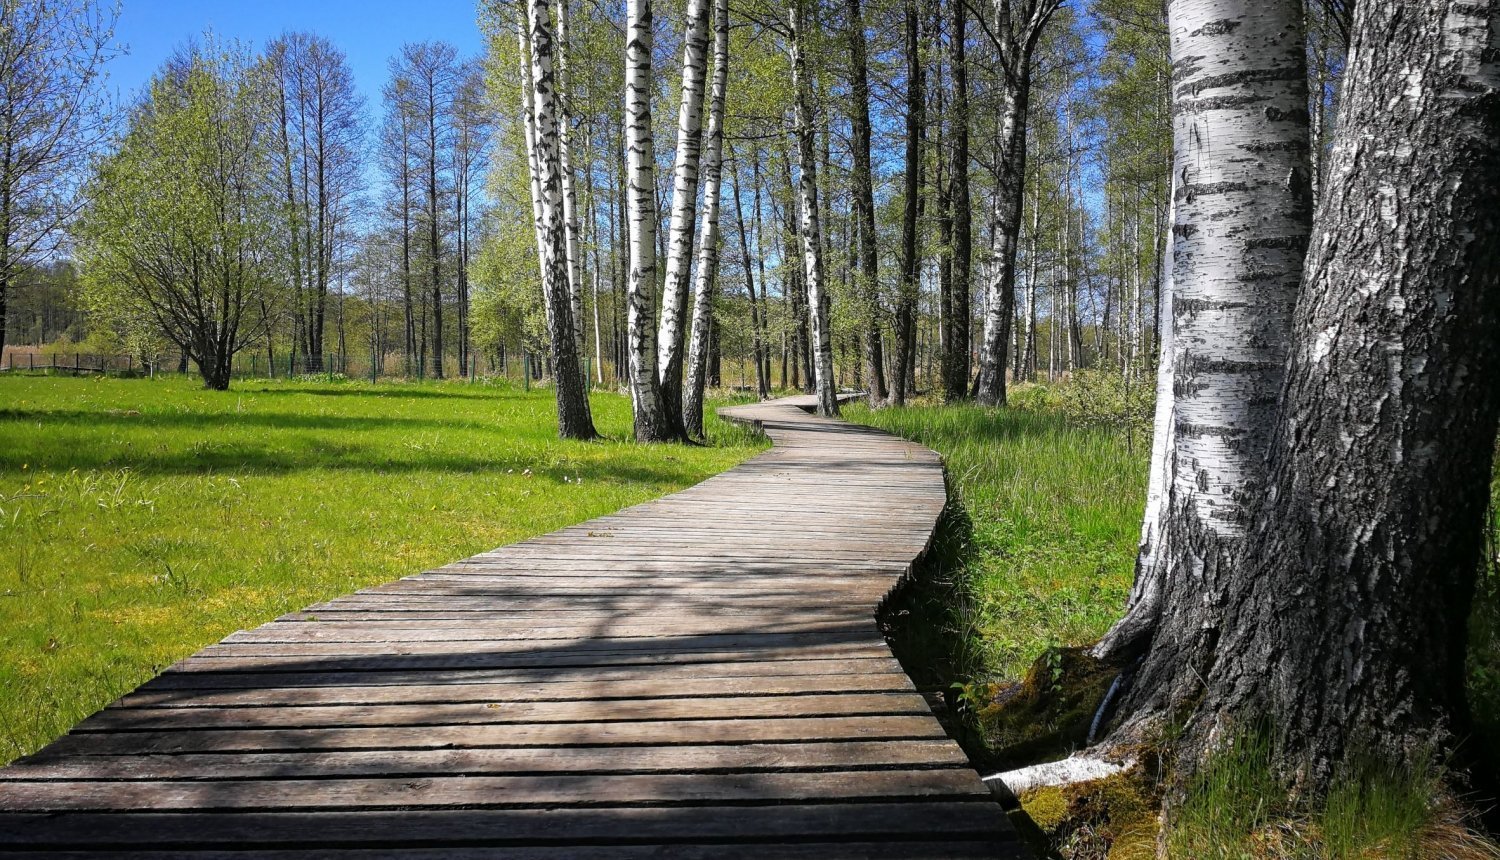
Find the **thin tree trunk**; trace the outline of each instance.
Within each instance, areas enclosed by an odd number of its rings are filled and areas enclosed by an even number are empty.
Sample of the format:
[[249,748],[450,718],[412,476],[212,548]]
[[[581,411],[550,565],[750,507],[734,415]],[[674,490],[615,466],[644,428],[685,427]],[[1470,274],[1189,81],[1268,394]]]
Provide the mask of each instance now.
[[864,349],[865,374],[868,381],[868,401],[872,407],[882,405],[888,397],[881,334],[877,238],[875,228],[871,150],[870,98],[867,67],[865,27],[859,0],[846,0],[851,68],[850,94],[853,168],[851,176],[854,214],[859,241],[857,266],[859,317]]
[[719,262],[719,220],[722,167],[723,119],[727,85],[729,28],[728,0],[713,0],[714,56],[712,90],[706,144],[703,156],[704,192],[701,235],[697,255],[695,297],[688,371],[683,404],[684,431],[692,438],[704,437],[703,408],[714,300]]
[[661,303],[661,317],[657,332],[657,360],[663,404],[669,423],[680,431],[684,423],[682,396],[683,370],[683,335],[688,316],[690,269],[693,253],[702,133],[702,109],[708,61],[708,32],[711,7],[710,0],[688,0],[683,45],[682,79],[666,264]]
[[629,271],[627,328],[630,382],[634,412],[634,426],[636,441],[651,442],[669,441],[680,436],[664,410],[650,328],[653,315],[653,295],[656,286],[657,216],[651,112],[653,35],[651,0],[627,0],[626,65],[626,130],[630,267]]
[[909,372],[915,357],[917,295],[920,273],[920,241],[918,226],[922,186],[922,138],[925,121],[925,86],[919,46],[919,18],[915,0],[904,2],[905,26],[905,48],[907,63],[906,91],[904,204],[903,209],[901,275],[893,323],[895,339],[895,376],[890,389],[890,402],[897,407],[905,406],[909,380]]
[[[556,56],[559,117],[559,144],[561,160],[564,218],[566,238],[569,296],[575,326],[576,354],[581,357],[587,354],[583,294],[582,257],[579,240],[580,230],[572,153],[572,114],[571,103],[572,93],[568,70],[568,49],[570,14],[570,0],[556,0],[557,28],[557,43]],[[587,388],[587,369],[582,368],[583,380]]]
[[824,279],[821,230],[818,213],[815,145],[811,114],[811,95],[804,54],[805,0],[793,0],[789,18],[794,100],[794,123],[798,144],[800,230],[812,337],[814,380],[818,414],[835,417],[839,411],[834,382],[830,321],[830,304]]
[[568,243],[564,212],[564,167],[561,154],[561,116],[554,70],[555,41],[551,26],[549,0],[530,0],[531,73],[537,146],[536,160],[542,171],[540,183],[546,243],[542,253],[547,262],[543,287],[552,296],[553,312],[550,327],[550,354],[560,437],[568,439],[590,439],[596,435],[591,416],[586,381],[580,367],[575,321],[569,296]]

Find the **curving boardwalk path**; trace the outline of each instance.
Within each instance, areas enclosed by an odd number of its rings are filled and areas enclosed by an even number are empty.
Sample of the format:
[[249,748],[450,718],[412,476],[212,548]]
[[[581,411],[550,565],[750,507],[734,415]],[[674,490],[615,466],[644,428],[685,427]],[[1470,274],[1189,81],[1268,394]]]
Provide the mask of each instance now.
[[1023,856],[1003,813],[892,657],[876,625],[874,611],[925,548],[946,497],[941,465],[933,452],[883,433],[809,415],[793,398],[726,410],[728,417],[762,423],[774,449],[683,492],[314,607],[234,635],[180,662],[26,760],[0,771],[0,849],[48,856],[269,857],[302,852],[338,858],[934,857]]

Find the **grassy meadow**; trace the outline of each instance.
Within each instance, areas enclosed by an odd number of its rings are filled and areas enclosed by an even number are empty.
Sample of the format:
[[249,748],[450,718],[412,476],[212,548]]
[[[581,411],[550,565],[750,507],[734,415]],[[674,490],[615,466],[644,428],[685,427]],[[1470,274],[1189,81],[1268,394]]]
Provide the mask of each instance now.
[[1081,424],[1058,412],[1042,409],[992,410],[974,406],[920,405],[903,409],[868,410],[862,406],[846,409],[847,417],[923,443],[944,455],[954,507],[944,537],[950,542],[935,559],[951,565],[962,623],[949,632],[964,638],[951,646],[964,651],[965,674],[993,678],[1019,678],[1048,648],[1097,640],[1115,619],[1128,594],[1144,502],[1149,445],[1113,426]]
[[709,418],[709,446],[639,446],[630,441],[630,403],[618,394],[595,394],[592,403],[602,442],[559,442],[551,390],[476,383],[419,384],[237,381],[229,392],[204,391],[195,379],[0,377],[0,673],[0,763],[30,752],[172,662],[227,635],[311,603],[603,514],[680,489],[742,461],[767,445],[749,432]]

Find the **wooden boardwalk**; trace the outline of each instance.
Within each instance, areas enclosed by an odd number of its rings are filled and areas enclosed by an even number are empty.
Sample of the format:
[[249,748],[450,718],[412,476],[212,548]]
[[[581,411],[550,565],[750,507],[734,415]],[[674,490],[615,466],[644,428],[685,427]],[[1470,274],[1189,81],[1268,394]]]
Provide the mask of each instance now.
[[937,857],[1024,856],[1000,808],[893,658],[875,623],[875,610],[927,545],[946,497],[940,463],[933,452],[883,433],[808,415],[796,398],[727,410],[732,418],[761,422],[775,448],[684,492],[294,613],[204,649],[90,718],[42,751],[0,772],[0,850],[41,856],[270,857],[302,852],[337,858]]

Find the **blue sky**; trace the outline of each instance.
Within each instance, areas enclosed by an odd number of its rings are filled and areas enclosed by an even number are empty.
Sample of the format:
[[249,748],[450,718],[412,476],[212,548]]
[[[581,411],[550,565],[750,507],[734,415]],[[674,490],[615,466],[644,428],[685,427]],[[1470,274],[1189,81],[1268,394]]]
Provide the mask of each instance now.
[[387,77],[387,63],[404,42],[439,40],[451,42],[462,56],[476,56],[483,46],[476,22],[476,0],[229,0],[123,0],[116,38],[129,48],[129,54],[115,59],[109,66],[109,87],[130,100],[176,47],[210,29],[219,36],[246,41],[259,50],[270,39],[290,29],[323,34],[347,53],[357,84],[371,110],[378,110],[380,89]]

